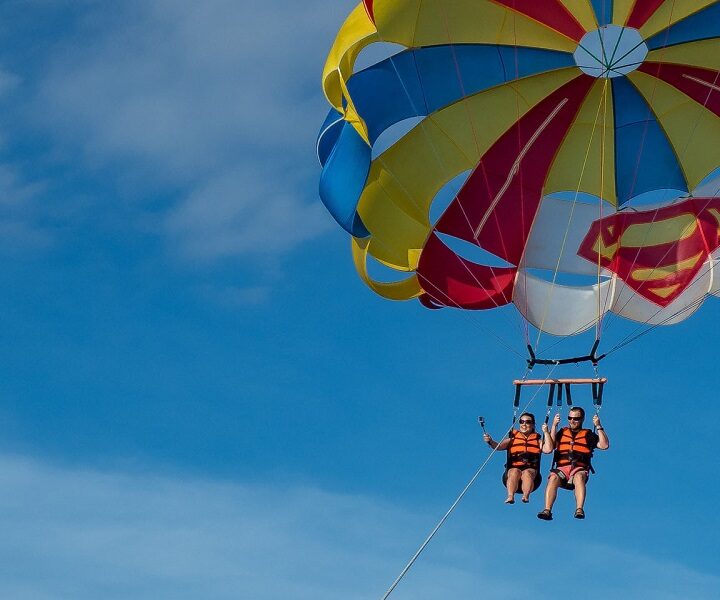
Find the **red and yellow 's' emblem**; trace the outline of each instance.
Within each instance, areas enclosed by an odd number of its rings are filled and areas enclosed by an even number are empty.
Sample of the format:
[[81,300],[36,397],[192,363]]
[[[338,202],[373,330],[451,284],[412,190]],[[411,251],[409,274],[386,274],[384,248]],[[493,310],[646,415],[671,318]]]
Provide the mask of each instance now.
[[661,307],[669,305],[689,286],[713,251],[720,247],[720,198],[691,198],[680,203],[662,208],[636,212],[619,212],[594,222],[579,248],[578,255],[614,273],[640,295]]

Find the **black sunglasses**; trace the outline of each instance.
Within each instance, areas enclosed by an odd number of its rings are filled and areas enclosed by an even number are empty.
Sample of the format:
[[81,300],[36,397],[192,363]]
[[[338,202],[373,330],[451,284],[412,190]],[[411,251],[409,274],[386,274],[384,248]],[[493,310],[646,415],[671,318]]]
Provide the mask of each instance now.
[[579,417],[568,417],[568,421],[582,421],[583,419]]
[[534,424],[534,421],[525,419],[520,419],[519,422],[521,424]]

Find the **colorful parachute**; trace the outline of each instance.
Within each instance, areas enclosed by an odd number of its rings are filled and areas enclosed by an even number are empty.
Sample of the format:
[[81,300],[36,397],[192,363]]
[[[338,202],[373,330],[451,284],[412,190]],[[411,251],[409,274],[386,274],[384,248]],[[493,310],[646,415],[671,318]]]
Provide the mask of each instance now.
[[[323,71],[323,88],[332,108],[318,137],[318,156],[323,167],[319,194],[330,213],[351,236],[355,264],[361,277],[377,294],[395,300],[417,298],[429,307],[492,308],[513,302],[526,320],[542,331],[567,336],[591,327],[608,311],[645,323],[674,323],[689,316],[708,294],[720,293],[716,260],[720,255],[720,140],[720,0],[366,0],[353,11],[340,30]],[[354,63],[362,51],[373,44],[386,48],[401,46],[397,53],[355,73]],[[467,178],[436,220],[430,220],[431,207],[449,183],[462,175]],[[368,273],[368,256],[393,270],[413,273],[390,282],[379,281]],[[382,152],[382,139],[408,123],[414,125]],[[471,259],[464,246],[492,254],[494,265]],[[572,278],[583,279],[582,286],[566,282]]]

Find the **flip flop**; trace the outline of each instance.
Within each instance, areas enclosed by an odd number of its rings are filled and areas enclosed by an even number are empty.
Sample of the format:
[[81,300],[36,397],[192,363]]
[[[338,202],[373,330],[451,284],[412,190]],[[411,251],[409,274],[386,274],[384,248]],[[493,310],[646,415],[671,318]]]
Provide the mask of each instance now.
[[540,512],[537,514],[537,518],[549,521],[553,519],[552,512],[548,509],[544,509],[544,510]]
[[526,498],[524,497],[520,500],[524,503],[529,503],[529,498]]
[[573,518],[579,519],[583,519],[585,518],[585,514],[583,509],[581,508],[576,509],[576,510]]
[[514,497],[510,497],[505,500],[505,504],[514,504],[515,502]]

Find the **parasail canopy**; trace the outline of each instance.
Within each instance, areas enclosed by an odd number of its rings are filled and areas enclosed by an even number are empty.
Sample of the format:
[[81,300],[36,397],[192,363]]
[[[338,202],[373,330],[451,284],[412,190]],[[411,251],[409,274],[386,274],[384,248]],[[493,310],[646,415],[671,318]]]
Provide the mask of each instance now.
[[[323,72],[323,88],[332,108],[317,139],[321,166],[320,197],[337,222],[352,236],[353,257],[360,276],[378,295],[397,300],[416,298],[430,308],[487,309],[513,303],[527,321],[542,331],[557,335],[573,335],[598,324],[608,311],[642,323],[673,323],[688,317],[708,295],[720,291],[716,262],[720,250],[720,64],[720,0],[367,0],[357,6],[339,31]],[[400,51],[360,71],[353,70],[357,57],[371,44],[391,44]],[[393,281],[379,281],[367,271],[371,259],[399,273]],[[446,199],[449,184],[462,178],[461,189]],[[435,203],[442,204],[439,217],[431,219]]]

